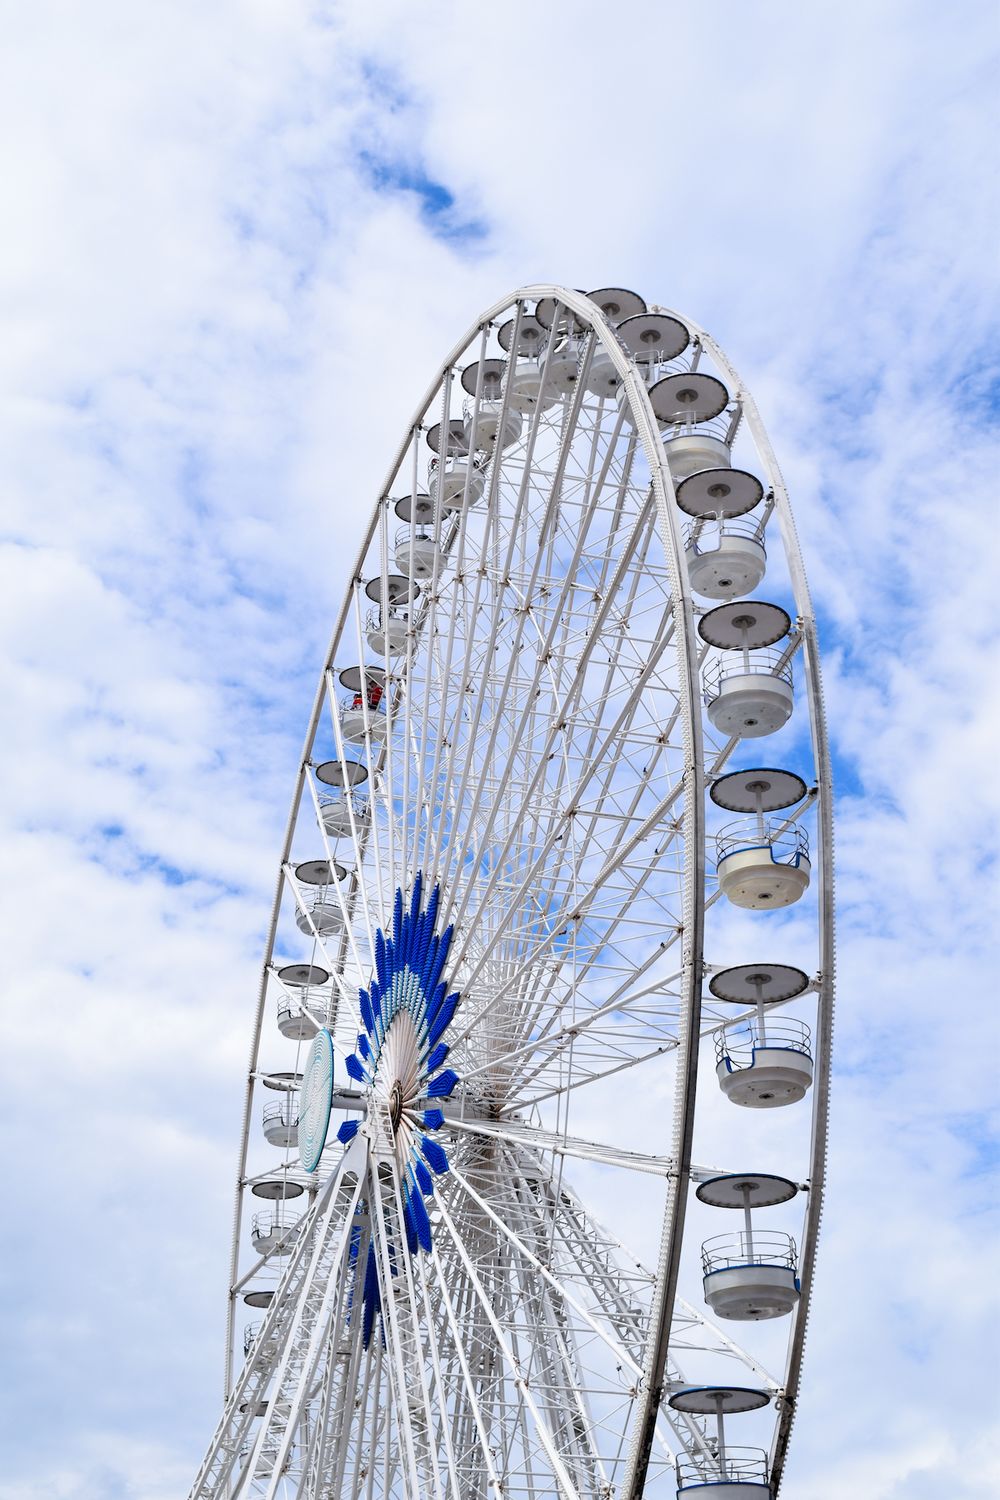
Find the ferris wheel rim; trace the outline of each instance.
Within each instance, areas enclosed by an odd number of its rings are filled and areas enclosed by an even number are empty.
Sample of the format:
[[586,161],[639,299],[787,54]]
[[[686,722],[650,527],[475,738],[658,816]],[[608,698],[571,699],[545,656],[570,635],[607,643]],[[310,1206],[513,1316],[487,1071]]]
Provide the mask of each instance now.
[[718,366],[740,392],[747,423],[766,468],[774,494],[799,615],[798,624],[804,638],[807,669],[807,697],[813,753],[817,771],[819,845],[823,877],[819,888],[820,968],[818,978],[819,1068],[813,1097],[810,1160],[810,1188],[804,1233],[800,1297],[789,1339],[788,1379],[770,1460],[776,1490],[780,1488],[798,1396],[824,1202],[830,1115],[830,1070],[835,1008],[835,876],[832,765],[815,615],[787,487],[755,399],[716,340],[702,329],[698,335]]

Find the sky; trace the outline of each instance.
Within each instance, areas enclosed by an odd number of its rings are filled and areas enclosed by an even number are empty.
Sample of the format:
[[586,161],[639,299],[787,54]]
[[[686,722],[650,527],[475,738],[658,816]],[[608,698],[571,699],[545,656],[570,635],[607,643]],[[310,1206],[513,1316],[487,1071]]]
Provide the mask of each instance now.
[[8,1186],[2,1278],[5,1383],[0,1500],[171,1500],[185,1493],[220,1410],[225,1285],[243,1081],[275,866],[312,694],[347,570],[394,448],[440,359],[483,307],[519,284],[622,285],[690,315],[716,336],[754,392],[789,485],[819,617],[838,790],[839,989],[829,1189],[798,1418],[783,1493],[801,1499],[925,1500],[1000,1493],[997,1399],[997,1006],[989,940],[997,903],[997,297],[997,13],[986,3],[669,0],[507,0],[504,5],[157,0],[40,0],[5,10],[2,401],[0,849],[7,979],[2,1013]]

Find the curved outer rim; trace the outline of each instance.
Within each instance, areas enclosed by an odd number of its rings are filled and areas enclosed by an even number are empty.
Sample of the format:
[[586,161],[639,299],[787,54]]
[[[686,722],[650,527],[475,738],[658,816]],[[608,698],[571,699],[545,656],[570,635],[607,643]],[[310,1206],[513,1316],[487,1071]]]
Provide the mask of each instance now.
[[825,713],[815,617],[788,492],[754,399],[734,367],[709,333],[690,325],[719,369],[726,375],[732,393],[741,400],[745,419],[772,488],[803,642],[804,674],[817,781],[817,820],[819,955],[816,1055],[817,1066],[814,1080],[809,1189],[799,1271],[801,1289],[789,1335],[786,1385],[770,1458],[771,1485],[776,1496],[780,1488],[797,1401],[822,1214],[829,1129],[830,1065],[834,1018],[835,936],[834,848],[832,767]]
[[[520,287],[492,304],[473,323],[441,363],[395,453],[378,499],[385,499],[410,446],[414,429],[420,426],[447,375],[477,334],[515,303],[553,295],[587,319],[621,374],[650,471],[672,590],[680,607],[675,614],[680,670],[686,685],[681,704],[685,762],[684,837],[686,851],[683,914],[685,932],[683,1004],[677,1047],[681,1084],[676,1093],[672,1156],[677,1166],[665,1206],[659,1261],[658,1296],[651,1312],[650,1348],[620,1500],[637,1500],[643,1492],[664,1376],[676,1292],[691,1159],[700,1029],[705,885],[705,783],[696,632],[673,483],[659,429],[645,387],[607,320],[585,295],[553,284]],[[780,1483],[797,1394],[822,1205],[829,1114],[829,1058],[833,1005],[833,946],[832,787],[814,616],[786,488],[756,406],[736,372],[712,338],[689,319],[653,303],[648,310],[669,315],[686,325],[728,378],[731,397],[738,397],[774,493],[803,640],[808,703],[819,790],[820,912],[820,957],[817,1071],[814,1087],[810,1189],[800,1265],[801,1293],[790,1334],[789,1375],[770,1462],[775,1494]],[[305,734],[282,847],[258,994],[244,1098],[240,1159],[236,1178],[225,1351],[225,1396],[230,1395],[240,1245],[239,1236],[255,1074],[263,1025],[267,988],[285,878],[310,749],[325,702],[326,678],[352,602],[348,585],[338,611]],[[379,522],[379,504],[375,504],[348,583],[363,580],[363,565]]]

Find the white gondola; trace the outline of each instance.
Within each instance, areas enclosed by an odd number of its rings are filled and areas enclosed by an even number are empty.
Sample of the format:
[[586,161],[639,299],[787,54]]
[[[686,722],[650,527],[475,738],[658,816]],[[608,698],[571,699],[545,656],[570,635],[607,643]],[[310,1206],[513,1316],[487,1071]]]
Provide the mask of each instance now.
[[[276,971],[282,987],[277,998],[277,1026],[282,1035],[294,1041],[310,1040],[315,1036],[324,1017],[329,1017],[335,1009],[334,996],[329,984],[330,972],[316,965],[298,963],[286,965]],[[330,868],[328,861],[310,861],[295,867],[296,879],[307,886],[314,884],[326,887],[326,900],[336,900],[335,890],[329,886]],[[297,1118],[298,1102],[295,1098],[293,1111],[291,1100],[281,1105],[290,1119]],[[337,865],[338,880],[347,879],[347,872]]]
[[[305,910],[298,908],[295,917],[297,928],[307,936],[311,935],[314,928],[321,937],[331,937],[342,931],[344,926],[343,913],[335,892],[332,891],[319,897],[314,897],[308,902]],[[325,811],[322,822],[329,833],[334,831],[329,825]],[[341,832],[345,834],[350,832],[349,820]]]
[[[341,728],[344,739],[352,744],[363,742],[367,737],[374,741],[384,740],[387,733],[384,698],[386,686],[386,673],[381,669],[371,664],[362,669],[359,665],[345,668],[338,673],[341,685],[350,691],[351,696],[339,700]],[[334,780],[331,774],[330,785],[340,784],[340,779]]]
[[705,1204],[744,1212],[744,1229],[739,1232],[714,1236],[702,1244],[703,1291],[706,1302],[716,1316],[726,1320],[755,1321],[784,1316],[793,1310],[800,1292],[797,1270],[797,1250],[793,1238],[787,1233],[754,1229],[751,1210],[786,1202],[798,1192],[795,1182],[770,1174],[734,1174],[717,1176],[700,1183],[696,1196]]
[[509,379],[509,390],[508,401],[510,407],[524,414],[531,414],[540,404],[542,410],[547,410],[559,400],[558,393],[546,382],[543,390],[543,365],[538,359],[523,359],[518,361],[515,369]]
[[[714,448],[717,440],[712,439],[714,457],[725,458],[725,462],[714,466],[696,468],[682,477],[675,473],[675,496],[678,507],[692,518],[734,519],[752,510],[763,499],[764,488],[759,478],[751,472],[730,467],[728,445],[723,443],[719,449]],[[674,456],[678,469],[684,469],[683,461]],[[701,449],[702,456],[710,456],[708,446]],[[693,434],[700,441],[703,436],[708,443],[707,435]],[[678,449],[679,454],[693,450]],[[678,444],[687,438],[676,438]]]
[[516,349],[510,349],[514,334],[515,320],[509,320],[499,328],[498,337],[501,347],[511,355],[512,367],[508,374],[508,403],[511,408],[525,414],[533,413],[540,406],[543,411],[551,407],[559,400],[558,392],[546,381],[543,389],[542,375],[544,354],[549,334],[535,316],[525,313],[518,322],[519,332]]
[[811,871],[808,837],[804,829],[775,821],[745,818],[726,825],[716,837],[717,875],[720,889],[731,903],[743,908],[757,910],[781,908],[798,902],[809,886]]
[[540,299],[535,308],[535,319],[550,335],[559,338],[569,335],[574,338],[582,337],[588,331],[589,325],[588,321],[572,310],[560,299],[549,296]]
[[484,491],[485,479],[481,458],[471,455],[461,455],[445,459],[442,463],[438,458],[431,461],[428,471],[429,490],[432,499],[436,504],[440,487],[440,503],[444,510],[463,510],[477,503]]
[[[258,1400],[254,1402],[240,1402],[238,1408],[241,1415],[252,1409],[254,1417],[259,1418],[265,1416],[268,1410],[268,1404],[267,1400]],[[248,1456],[249,1450],[245,1448],[244,1455]]]
[[595,289],[587,294],[613,326],[618,326],[628,320],[648,315],[646,300],[633,290],[617,287]]
[[[280,1148],[291,1148],[298,1144],[298,1094],[293,1094],[285,1101],[264,1105],[262,1124],[264,1137],[270,1145]],[[312,1035],[317,1029],[314,1023]]]
[[368,737],[374,742],[385,741],[388,727],[384,707],[381,702],[375,703],[370,702],[366,713],[359,694],[340,698],[340,707],[341,729],[344,740],[352,744],[362,743]]
[[260,1355],[266,1356],[275,1352],[277,1347],[272,1339],[262,1340],[261,1335],[265,1320],[256,1320],[244,1326],[243,1338],[244,1356],[249,1357],[254,1350]]
[[678,1457],[676,1464],[677,1496],[696,1494],[695,1500],[770,1500],[772,1492],[768,1479],[768,1456],[760,1449],[731,1445],[726,1440],[725,1417],[757,1410],[768,1404],[771,1398],[767,1391],[748,1387],[694,1386],[675,1391],[668,1401],[671,1408],[688,1416],[715,1417],[714,1442],[706,1440],[693,1445],[689,1454]]
[[[296,865],[294,875],[299,889],[295,917],[296,924],[305,935],[310,936],[314,929],[322,937],[334,936],[343,930],[345,923],[342,900],[338,887],[343,891],[349,874],[342,865],[324,860],[309,860]],[[335,787],[359,785],[367,779],[367,768],[357,762],[332,761],[321,764],[316,771],[317,781]]]
[[369,647],[379,656],[397,656],[405,653],[409,631],[409,623],[406,616],[396,614],[389,610],[375,610],[369,612],[366,618],[366,637]]
[[[390,573],[384,578],[380,575],[369,579],[365,586],[365,594],[377,607],[367,613],[365,628],[368,645],[380,657],[400,655],[405,652],[410,623],[407,615],[399,612],[412,606],[420,592],[419,584],[402,573]],[[402,521],[429,524],[433,521],[433,504],[426,494],[404,497],[394,502],[395,511]]]
[[762,580],[766,571],[766,550],[757,525],[753,520],[736,519],[712,523],[697,521],[685,528],[685,553],[691,585],[695,592],[712,599],[728,600],[751,593]]
[[[534,314],[523,310],[519,319],[510,318],[498,328],[498,340],[503,350],[509,355],[519,358],[536,359],[540,358],[548,342],[549,331]],[[517,340],[516,349],[511,347],[517,327]]]
[[505,450],[519,440],[525,424],[520,410],[510,402],[505,411],[503,399],[498,395],[490,398],[482,397],[477,410],[474,403],[468,403],[465,427],[466,439],[470,449],[480,449],[490,454],[496,445]]
[[460,418],[450,418],[446,440],[442,444],[441,427],[440,421],[428,429],[426,437],[427,444],[439,457],[444,446],[446,456],[464,455],[468,453],[468,445],[466,437],[464,421]]
[[711,977],[709,988],[714,1000],[753,1010],[734,1022],[723,1024],[715,1034],[716,1070],[722,1092],[735,1104],[755,1108],[778,1107],[800,1101],[812,1083],[814,1067],[809,1028],[797,1018],[773,1014],[770,1008],[803,994],[810,985],[806,974],[796,967],[765,962],[746,964],[720,970]]
[[[272,1474],[279,1460],[280,1448],[276,1442],[266,1442],[258,1452],[255,1465],[255,1475],[261,1477],[265,1477]],[[253,1444],[247,1443],[241,1451],[241,1464],[247,1464],[255,1450]]]
[[253,1215],[251,1223],[251,1243],[254,1250],[258,1255],[286,1255],[290,1253],[302,1230],[302,1221],[288,1221],[279,1213],[265,1211]]
[[788,634],[791,622],[787,612],[779,606],[761,601],[751,601],[724,605],[703,616],[698,625],[699,636],[722,653],[706,665],[703,676],[707,713],[714,727],[727,734],[751,738],[772,734],[787,722],[793,710],[794,702],[790,651],[776,648],[776,643]]
[[520,409],[509,407],[505,412],[503,400],[481,401],[478,411],[470,410],[466,427],[470,446],[490,451],[496,444],[505,449],[517,442],[523,430],[523,419]]
[[[318,1029],[318,1024],[311,1015],[286,997],[282,997],[278,1004],[277,1022],[278,1030],[284,1037],[296,1041],[312,1040]],[[303,928],[305,932],[309,935],[309,929]]]
[[783,1232],[756,1232],[750,1236],[740,1232],[716,1236],[704,1242],[702,1249],[703,1286],[705,1301],[715,1315],[725,1320],[758,1321],[787,1315],[795,1307],[800,1289],[797,1271],[797,1252],[793,1237]]
[[421,579],[429,578],[444,565],[445,555],[432,530],[424,526],[415,525],[402,527],[396,532],[394,553],[396,565],[404,575]]
[[791,664],[780,650],[768,648],[717,658],[707,666],[704,673],[706,711],[713,726],[722,733],[749,738],[763,737],[779,730],[790,718],[795,705]]
[[767,1455],[761,1450],[742,1447],[733,1447],[726,1450],[724,1464],[715,1463],[701,1467],[693,1460],[679,1460],[677,1464],[677,1497],[691,1496],[693,1500],[771,1500],[773,1492],[767,1480]]
[[251,1188],[252,1194],[256,1197],[272,1201],[288,1201],[302,1196],[305,1191],[303,1184],[288,1175],[287,1168],[282,1168],[281,1175],[269,1178],[261,1178],[254,1181]]
[[616,325],[618,338],[635,361],[641,365],[661,365],[677,358],[690,344],[690,332],[680,320],[670,314],[646,310],[627,317]]
[[[327,835],[333,838],[351,837],[352,830],[360,831],[367,826],[369,815],[367,801],[347,794],[331,797],[320,797],[320,822]],[[379,718],[377,714],[371,716],[370,722]],[[345,728],[345,737],[349,737]]]
[[[723,383],[705,374],[677,373],[660,378],[654,364],[647,366],[649,381],[648,394],[654,415],[660,427],[668,464],[675,486],[698,472],[730,469],[733,419],[725,412],[730,396]],[[628,401],[621,391],[618,398],[623,415],[628,418]],[[629,325],[625,324],[620,332],[626,331]]]
[[750,1108],[774,1108],[798,1102],[805,1096],[813,1081],[813,1064],[809,1027],[795,1018],[771,1018],[761,1015],[724,1026],[715,1034],[716,1072],[722,1092],[733,1103]]
[[575,388],[579,379],[582,341],[575,337],[567,339],[561,346],[551,350],[547,356],[546,379],[546,389],[558,397],[570,394]]
[[731,466],[731,453],[728,445],[723,438],[704,432],[678,430],[673,433],[664,433],[663,437],[668,464],[673,478],[677,481],[701,471]]
[[604,399],[615,399],[621,384],[621,377],[609,351],[599,350],[594,353],[588,368],[584,382],[588,391]]
[[705,469],[728,468],[731,464],[729,442],[731,422],[722,416],[729,402],[729,393],[724,384],[714,377],[700,372],[680,372],[655,381],[648,390],[650,404],[661,428],[668,465],[675,481]]
[[788,808],[805,797],[806,785],[794,772],[771,768],[756,768],[727,774],[714,782],[710,791],[713,802],[729,811],[748,814],[720,829],[716,836],[717,876],[720,889],[733,904],[750,909],[766,909],[786,906],[798,901],[809,885],[810,869],[808,835],[795,819],[769,821],[764,814]]
[[245,1305],[255,1308],[268,1308],[274,1300],[274,1290],[259,1288],[244,1293],[243,1298]]
[[276,1092],[289,1093],[300,1089],[303,1079],[303,1074],[299,1071],[293,1071],[268,1069],[262,1074],[261,1081],[263,1086]]

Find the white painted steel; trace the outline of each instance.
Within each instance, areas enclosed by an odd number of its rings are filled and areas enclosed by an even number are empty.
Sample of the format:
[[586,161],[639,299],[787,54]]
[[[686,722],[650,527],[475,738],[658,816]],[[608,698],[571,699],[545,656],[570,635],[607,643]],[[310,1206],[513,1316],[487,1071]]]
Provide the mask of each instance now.
[[[689,1364],[726,1373],[734,1360],[781,1400],[753,1420],[771,1422],[770,1486],[780,1483],[813,1272],[825,1141],[833,930],[828,769],[812,620],[784,489],[751,400],[710,339],[696,328],[683,355],[635,364],[611,326],[585,295],[550,286],[525,289],[489,308],[443,364],[395,457],[352,574],[311,716],[282,857],[250,1057],[230,1280],[226,1410],[191,1495],[198,1497],[582,1497],[673,1494],[676,1459],[710,1472],[713,1436],[703,1418],[667,1407]],[[813,1136],[788,1367],[777,1379],[707,1313],[685,1243],[691,1156],[702,1023],[703,922],[723,891],[706,878],[706,788],[740,744],[730,724],[703,720],[700,676],[708,649],[699,642],[675,479],[732,462],[758,470],[768,496],[747,521],[759,556],[772,513],[781,523],[809,704],[815,791],[783,817],[782,837],[818,804],[819,927]],[[388,926],[396,886],[408,893],[417,869],[441,885],[443,918],[456,926],[448,977],[464,1002],[446,1037],[460,1082],[440,1132],[454,1169],[434,1182],[432,1255],[404,1253],[400,1168],[384,1086],[374,1101],[342,1079],[359,1024],[357,989],[371,978],[376,930]],[[307,1185],[314,1204],[301,1220],[279,1202],[251,1235],[249,1184],[274,1176],[274,1150],[293,1150],[291,1115],[250,1132],[265,1075],[300,1073],[306,1036],[262,1026],[281,951],[332,976],[297,1007],[279,985],[279,1014],[329,1026],[337,1055],[332,1133],[314,1179],[287,1157],[287,1179]],[[602,1173],[612,1201],[627,1201],[660,1226],[660,1256],[648,1271],[585,1208],[569,1182],[575,1172]],[[665,425],[652,413],[646,386],[709,362],[731,396],[725,411],[703,423]],[[395,500],[421,491],[428,426],[459,423],[484,449],[476,458],[457,451],[430,466],[431,513],[399,533]],[[422,579],[393,641],[369,608],[397,571]],[[361,759],[369,774],[363,795],[328,795],[313,767]],[[241,1371],[236,1346],[238,1300],[275,1292]],[[364,1344],[360,1271],[372,1246],[384,1314]],[[384,671],[385,692],[343,695],[338,674],[364,661]],[[346,865],[318,895],[295,881],[294,866],[318,857]],[[653,1137],[628,1131],[628,1102],[651,1090],[660,1098]],[[553,334],[517,358],[533,304],[544,297]],[[485,360],[508,359],[501,397],[481,383]],[[332,1134],[339,1121],[363,1120],[347,1155]],[[734,1153],[742,1170],[748,1135],[734,1112]]]

